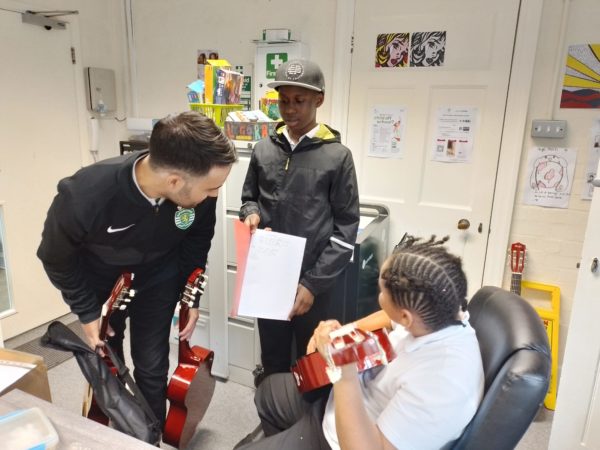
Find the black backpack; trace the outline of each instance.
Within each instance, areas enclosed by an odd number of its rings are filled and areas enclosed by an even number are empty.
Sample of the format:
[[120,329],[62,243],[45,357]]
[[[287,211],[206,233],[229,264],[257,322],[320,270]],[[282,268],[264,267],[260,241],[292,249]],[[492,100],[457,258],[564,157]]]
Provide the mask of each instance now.
[[47,331],[41,339],[42,345],[52,348],[73,353],[86,379],[91,386],[98,406],[110,420],[113,427],[117,430],[153,445],[159,445],[161,438],[161,428],[160,423],[151,409],[143,395],[129,374],[129,370],[106,343],[104,349],[117,370],[116,377],[101,356],[95,352],[76,334],[61,322],[55,321],[50,324]]

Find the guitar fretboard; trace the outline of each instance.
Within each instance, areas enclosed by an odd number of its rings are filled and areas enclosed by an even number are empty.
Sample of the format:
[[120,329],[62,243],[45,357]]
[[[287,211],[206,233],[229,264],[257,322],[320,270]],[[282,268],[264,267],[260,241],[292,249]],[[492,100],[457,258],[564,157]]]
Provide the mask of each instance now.
[[521,286],[522,274],[513,272],[512,274],[511,281],[511,292],[512,292],[518,295],[521,295]]

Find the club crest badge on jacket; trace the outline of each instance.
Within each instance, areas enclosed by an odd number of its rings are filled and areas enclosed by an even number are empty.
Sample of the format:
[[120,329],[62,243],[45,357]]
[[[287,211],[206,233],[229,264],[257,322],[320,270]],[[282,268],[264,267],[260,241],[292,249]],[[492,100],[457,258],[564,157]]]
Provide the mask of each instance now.
[[174,218],[175,224],[180,230],[185,230],[191,226],[194,221],[195,217],[195,213],[194,209],[178,209],[175,213]]

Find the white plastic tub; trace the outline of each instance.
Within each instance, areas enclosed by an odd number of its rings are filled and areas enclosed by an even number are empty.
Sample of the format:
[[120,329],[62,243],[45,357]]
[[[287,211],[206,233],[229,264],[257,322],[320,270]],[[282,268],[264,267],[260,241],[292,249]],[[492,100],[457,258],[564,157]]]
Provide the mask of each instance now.
[[7,450],[48,450],[55,449],[58,443],[58,436],[56,430],[43,412],[37,407],[26,409],[21,409],[0,417],[0,447]]

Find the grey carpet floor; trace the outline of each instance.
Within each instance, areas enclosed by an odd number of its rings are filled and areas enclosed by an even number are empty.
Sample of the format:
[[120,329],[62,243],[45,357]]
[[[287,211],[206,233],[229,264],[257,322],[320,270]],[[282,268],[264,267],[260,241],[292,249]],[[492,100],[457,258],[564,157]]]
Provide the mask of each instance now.
[[[259,422],[253,402],[254,389],[233,382],[217,381],[214,395],[204,418],[197,428],[195,436],[191,441],[187,450],[230,450],[244,437],[254,429]],[[86,385],[75,359],[72,358],[48,371],[53,403],[74,412],[80,413],[83,395]],[[176,367],[176,346],[173,344],[171,353],[172,357],[171,367]],[[163,443],[160,448],[173,450],[173,447]],[[132,368],[131,361],[127,361],[128,366]]]
[[[57,350],[51,348],[45,347],[41,344],[41,337],[35,337],[29,341],[14,348],[14,350],[25,352],[41,356],[43,357],[48,369],[50,369],[62,363],[72,357],[74,353]],[[83,331],[78,321],[74,321],[66,325],[80,337],[85,340]]]

